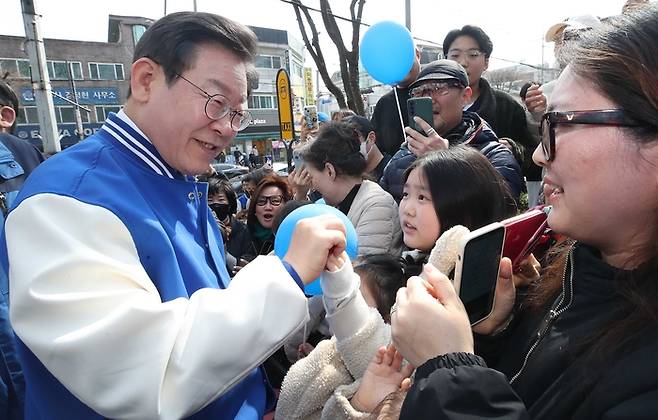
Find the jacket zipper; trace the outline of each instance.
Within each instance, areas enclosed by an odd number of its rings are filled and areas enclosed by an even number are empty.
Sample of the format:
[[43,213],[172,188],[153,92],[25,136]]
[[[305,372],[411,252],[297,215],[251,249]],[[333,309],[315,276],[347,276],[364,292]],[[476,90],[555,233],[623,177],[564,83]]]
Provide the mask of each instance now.
[[[537,334],[537,337],[525,356],[523,364],[518,372],[510,379],[510,384],[513,384],[521,375],[524,371],[526,367],[530,357],[541,341],[549,330],[555,320],[563,313],[570,308],[573,301],[573,246],[568,254],[568,263],[565,267],[563,274],[562,285],[562,289],[559,301],[549,312],[548,317],[544,320],[543,325],[539,330]],[[569,300],[567,304],[561,308],[566,297],[566,286],[567,268],[569,271],[569,280],[568,284],[569,294]]]

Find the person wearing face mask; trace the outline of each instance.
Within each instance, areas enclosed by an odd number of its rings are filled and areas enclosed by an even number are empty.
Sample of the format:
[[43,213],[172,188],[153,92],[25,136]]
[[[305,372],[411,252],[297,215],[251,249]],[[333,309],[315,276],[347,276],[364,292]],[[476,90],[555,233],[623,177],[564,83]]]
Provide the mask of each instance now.
[[320,193],[327,204],[335,207],[346,215],[355,228],[358,239],[358,255],[381,254],[400,255],[404,247],[395,200],[375,182],[363,178],[367,164],[363,154],[358,132],[345,122],[328,122],[321,128],[315,141],[300,150],[305,163],[305,169],[310,176],[312,187]]
[[378,183],[382,176],[385,167],[391,159],[391,155],[380,150],[376,142],[376,134],[374,128],[371,123],[367,118],[360,116],[350,116],[343,120],[351,127],[356,130],[359,136],[360,144],[360,152],[366,160],[365,176]]
[[[210,208],[215,216],[220,228],[224,241],[226,249],[227,267],[230,273],[235,274],[237,267],[243,267],[242,258],[248,251],[251,240],[249,232],[245,224],[241,221],[234,217],[237,210],[237,204],[236,195],[230,184],[226,181],[216,178],[210,178],[208,181],[209,185],[208,190],[208,203]],[[228,260],[233,260],[231,265]]]

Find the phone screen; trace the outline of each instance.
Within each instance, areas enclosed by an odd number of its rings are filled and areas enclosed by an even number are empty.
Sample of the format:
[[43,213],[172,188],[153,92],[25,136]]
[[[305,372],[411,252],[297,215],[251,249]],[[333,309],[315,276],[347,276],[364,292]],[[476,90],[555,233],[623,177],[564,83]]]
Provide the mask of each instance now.
[[493,307],[496,283],[497,281],[505,232],[502,226],[471,240],[465,245],[461,263],[461,275],[459,295],[468,314],[471,325],[489,316]]
[[298,169],[302,167],[304,163],[304,161],[299,151],[295,150],[294,152],[293,150],[293,157],[292,159],[295,169]]

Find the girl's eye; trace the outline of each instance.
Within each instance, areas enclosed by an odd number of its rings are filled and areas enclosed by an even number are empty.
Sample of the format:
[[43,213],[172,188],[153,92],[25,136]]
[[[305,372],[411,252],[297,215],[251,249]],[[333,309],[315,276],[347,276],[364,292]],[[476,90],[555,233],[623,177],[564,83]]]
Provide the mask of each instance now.
[[423,195],[421,193],[418,197],[418,198],[419,201],[423,201],[427,198]]

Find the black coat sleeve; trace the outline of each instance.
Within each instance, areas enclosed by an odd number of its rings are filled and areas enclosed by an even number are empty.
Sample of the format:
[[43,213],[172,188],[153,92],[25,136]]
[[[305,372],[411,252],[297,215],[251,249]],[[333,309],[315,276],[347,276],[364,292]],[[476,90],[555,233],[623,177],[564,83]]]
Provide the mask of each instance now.
[[428,361],[417,369],[414,382],[404,401],[400,415],[400,420],[439,419],[475,419],[479,418],[512,420],[529,418],[525,407],[513,390],[503,374],[487,367],[482,357],[467,353],[450,353]]

